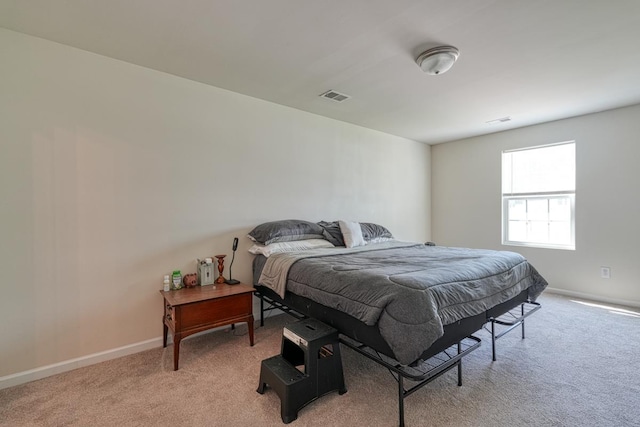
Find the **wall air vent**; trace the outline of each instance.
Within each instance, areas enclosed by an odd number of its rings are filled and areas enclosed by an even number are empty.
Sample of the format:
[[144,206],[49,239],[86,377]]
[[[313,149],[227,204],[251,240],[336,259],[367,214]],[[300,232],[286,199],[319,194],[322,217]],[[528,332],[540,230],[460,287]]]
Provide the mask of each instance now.
[[512,120],[510,116],[505,116],[507,117],[504,117],[492,120],[486,122],[484,123],[491,124],[497,124],[507,122]]
[[333,90],[328,90],[330,91],[325,92],[318,96],[329,99],[336,102],[342,102],[350,98],[348,95],[337,92]]

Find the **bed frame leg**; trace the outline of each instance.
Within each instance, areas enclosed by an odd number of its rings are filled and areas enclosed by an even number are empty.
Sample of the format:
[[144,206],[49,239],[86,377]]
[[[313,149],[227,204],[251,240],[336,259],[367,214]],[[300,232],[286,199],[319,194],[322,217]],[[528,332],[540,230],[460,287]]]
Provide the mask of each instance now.
[[263,327],[264,325],[264,300],[261,296],[260,301],[260,326]]
[[[520,325],[521,329],[521,335],[522,339],[525,339],[525,318],[541,308],[540,304],[535,302],[527,301],[520,304],[520,316],[517,315],[517,306],[513,308],[514,312],[507,312],[511,317],[501,320],[500,317],[496,318],[492,317],[487,320],[491,322],[492,354],[493,361],[496,361],[496,341],[507,333],[516,328]],[[495,324],[497,323],[509,327],[507,328],[496,335]],[[527,312],[524,305],[533,306]]]
[[492,360],[496,362],[496,345],[495,326],[495,322],[493,318],[491,318],[491,328],[492,348]]
[[522,333],[522,339],[525,339],[525,327],[524,312],[525,312],[524,308],[524,304],[525,303],[521,304],[521,313],[522,319],[521,323]]
[[[458,370],[458,386],[462,386],[462,361],[461,359],[458,363],[457,372]],[[461,342],[458,342],[457,347],[458,354],[462,353],[461,352]]]
[[404,427],[404,394],[403,379],[402,375],[398,375],[398,398],[399,420],[399,427]]

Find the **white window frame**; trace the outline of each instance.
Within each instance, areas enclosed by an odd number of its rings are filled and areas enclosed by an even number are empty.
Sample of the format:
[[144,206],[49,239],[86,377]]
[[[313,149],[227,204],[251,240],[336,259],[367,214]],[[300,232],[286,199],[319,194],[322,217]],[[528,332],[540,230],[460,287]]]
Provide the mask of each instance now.
[[[505,193],[503,188],[502,195],[502,245],[519,246],[542,248],[572,250],[575,250],[575,190],[571,191],[559,191],[519,193]],[[570,204],[570,242],[567,244],[559,244],[547,242],[542,242],[511,240],[509,237],[509,202],[513,200],[521,200],[525,201],[545,199],[548,201],[552,199],[567,199]],[[560,143],[538,146],[515,150],[504,150],[503,154],[515,151],[521,151],[531,149],[537,149],[566,144],[575,144],[575,141],[568,141]],[[529,231],[533,221],[526,219],[526,226]],[[549,219],[546,224],[550,226],[553,221]],[[504,170],[500,172],[504,175]]]

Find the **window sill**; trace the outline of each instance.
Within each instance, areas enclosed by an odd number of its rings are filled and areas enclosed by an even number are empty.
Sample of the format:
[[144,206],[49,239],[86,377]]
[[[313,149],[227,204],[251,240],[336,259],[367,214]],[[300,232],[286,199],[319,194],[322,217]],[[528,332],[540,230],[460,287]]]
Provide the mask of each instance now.
[[513,246],[535,248],[547,249],[570,250],[575,251],[575,245],[559,245],[539,243],[519,242],[503,241],[501,245],[508,246]]

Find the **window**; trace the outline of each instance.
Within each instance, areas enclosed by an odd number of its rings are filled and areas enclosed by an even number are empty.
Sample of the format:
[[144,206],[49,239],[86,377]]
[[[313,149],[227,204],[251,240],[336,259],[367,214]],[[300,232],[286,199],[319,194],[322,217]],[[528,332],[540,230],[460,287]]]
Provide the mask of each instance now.
[[506,245],[516,245],[575,250],[575,142],[557,144],[502,152],[502,186],[503,224],[502,243]]

